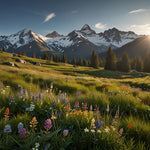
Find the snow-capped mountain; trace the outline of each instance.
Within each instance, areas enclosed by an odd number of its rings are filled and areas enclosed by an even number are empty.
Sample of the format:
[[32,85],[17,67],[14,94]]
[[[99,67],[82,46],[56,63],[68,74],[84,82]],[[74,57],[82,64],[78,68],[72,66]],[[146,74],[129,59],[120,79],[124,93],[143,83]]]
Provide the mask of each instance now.
[[5,48],[9,51],[13,50],[17,52],[21,51],[25,51],[28,56],[31,56],[34,51],[37,55],[43,55],[42,51],[61,53],[65,52],[68,56],[68,57],[72,58],[74,56],[85,58],[89,57],[94,49],[97,53],[105,52],[108,48],[110,46],[114,49],[120,48],[122,46],[128,43],[133,41],[141,36],[134,33],[135,32],[128,31],[130,32],[119,31],[118,29],[114,28],[107,30],[102,33],[97,33],[93,30],[91,29],[89,25],[85,24],[81,29],[82,30],[75,30],[69,33],[68,35],[64,36],[59,34],[55,31],[45,36],[40,35],[28,29],[26,29],[22,30],[15,34],[13,34],[9,36],[0,36],[0,49]]

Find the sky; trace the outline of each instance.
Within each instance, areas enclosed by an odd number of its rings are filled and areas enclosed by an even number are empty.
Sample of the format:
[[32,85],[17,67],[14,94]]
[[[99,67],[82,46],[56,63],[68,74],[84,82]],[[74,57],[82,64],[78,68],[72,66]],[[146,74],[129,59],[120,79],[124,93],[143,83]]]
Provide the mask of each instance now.
[[84,24],[87,24],[94,30],[98,33],[102,32],[107,29],[115,27],[122,31],[133,31],[139,34],[146,34],[146,35],[150,34],[150,0],[0,0],[0,35],[9,35],[17,32],[25,28],[30,29],[38,34],[45,35],[52,32],[52,31],[56,31],[60,34],[66,35],[70,32],[76,29],[77,30],[81,29]]

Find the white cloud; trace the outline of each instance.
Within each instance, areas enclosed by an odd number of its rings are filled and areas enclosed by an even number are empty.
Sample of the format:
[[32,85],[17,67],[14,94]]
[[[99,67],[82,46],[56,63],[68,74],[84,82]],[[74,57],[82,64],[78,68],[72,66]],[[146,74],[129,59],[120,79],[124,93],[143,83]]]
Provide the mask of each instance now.
[[48,15],[47,15],[44,21],[44,23],[48,21],[57,15],[54,14],[56,13],[52,13]]
[[131,14],[135,14],[147,11],[149,11],[149,9],[136,9],[138,10],[133,10],[127,13]]
[[105,24],[103,24],[99,22],[100,23],[95,24],[95,28],[102,29],[106,28],[107,25]]
[[143,24],[139,25],[131,25],[130,28],[132,30],[139,34],[141,34],[150,35],[150,24]]

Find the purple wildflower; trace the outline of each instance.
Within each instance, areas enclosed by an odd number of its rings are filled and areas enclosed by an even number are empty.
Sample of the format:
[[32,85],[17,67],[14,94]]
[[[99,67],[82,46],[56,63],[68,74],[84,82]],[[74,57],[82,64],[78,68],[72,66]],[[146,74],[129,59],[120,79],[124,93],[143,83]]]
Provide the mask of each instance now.
[[13,100],[13,97],[11,93],[10,98],[10,102],[14,101]]
[[83,103],[82,106],[82,107],[85,111],[87,108],[87,103]]
[[101,126],[101,125],[97,119],[96,124],[96,128],[100,128]]
[[69,131],[70,130],[64,130],[63,133],[64,136],[67,136]]
[[8,133],[12,132],[11,125],[7,124],[6,126],[5,124],[4,133]]
[[47,119],[46,121],[45,119],[44,128],[48,130],[51,128],[52,128],[52,124],[51,119]]
[[26,129],[25,128],[21,128],[19,134],[21,138],[25,138],[25,137],[27,133]]
[[36,97],[32,96],[32,100],[35,100],[35,98]]
[[18,125],[18,133],[20,133],[20,131],[23,127],[24,126],[22,122],[21,121]]
[[77,100],[75,103],[75,108],[79,108],[79,102]]
[[41,99],[41,93],[39,93],[39,99]]

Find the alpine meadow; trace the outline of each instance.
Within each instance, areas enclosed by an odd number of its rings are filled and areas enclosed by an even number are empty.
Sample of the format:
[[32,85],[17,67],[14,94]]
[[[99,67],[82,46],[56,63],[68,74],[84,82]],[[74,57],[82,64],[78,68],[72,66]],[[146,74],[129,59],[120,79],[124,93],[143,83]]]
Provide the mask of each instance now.
[[150,22],[149,18],[150,14],[150,2],[145,0],[142,1],[138,0],[113,0],[92,0],[66,0],[62,1],[58,0],[21,0],[23,1],[15,0],[11,1],[7,0],[1,0],[0,5],[0,17],[1,21],[0,28],[0,150],[150,150]]

